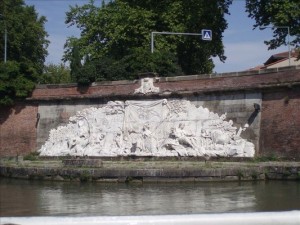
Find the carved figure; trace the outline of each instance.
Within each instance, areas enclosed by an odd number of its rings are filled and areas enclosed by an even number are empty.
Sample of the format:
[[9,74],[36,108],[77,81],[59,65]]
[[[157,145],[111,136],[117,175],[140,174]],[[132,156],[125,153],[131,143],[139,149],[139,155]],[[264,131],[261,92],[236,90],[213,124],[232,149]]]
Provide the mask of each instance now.
[[[98,108],[88,108],[69,118],[69,124],[57,128],[50,131],[49,139],[45,143],[39,151],[41,155],[48,156],[61,156],[65,155],[84,156],[124,156],[132,154],[139,156],[204,156],[208,157],[215,156],[253,157],[255,152],[253,144],[241,138],[241,133],[247,128],[247,124],[236,131],[237,129],[231,120],[226,121],[226,113],[220,116],[202,107],[197,107],[187,100],[174,100],[170,101],[163,99],[164,100],[130,101],[123,102],[119,101],[111,101],[102,107]],[[151,82],[143,86],[143,90],[151,91],[156,90],[152,87]]]
[[142,152],[143,148],[143,140],[142,133],[137,130],[139,129],[133,129],[129,131],[129,139],[128,143],[130,144],[129,147],[131,153],[137,154]]
[[154,79],[152,78],[145,78],[141,79],[141,87],[137,89],[136,89],[134,93],[136,94],[137,93],[145,94],[150,93],[155,93],[159,92],[159,87],[155,87],[153,83],[154,83]]
[[220,130],[216,130],[214,131],[213,131],[211,135],[213,143],[217,144],[221,144],[224,145],[228,143],[229,143],[230,139],[229,135],[224,132]]
[[173,130],[173,134],[178,140],[179,144],[192,148],[196,148],[195,138],[194,137],[191,132],[188,131],[183,128],[185,128],[185,124],[184,123],[180,123],[178,127]]
[[143,135],[143,148],[146,153],[151,153],[155,151],[156,151],[156,140],[151,131],[150,132],[150,127],[148,123],[144,125],[143,130],[142,137]]
[[114,138],[116,148],[122,148],[123,144],[123,141],[121,132],[117,132],[115,139]]
[[118,114],[122,114],[124,111],[124,103],[123,103],[120,101],[110,101],[107,103],[106,110],[106,114],[109,115]]

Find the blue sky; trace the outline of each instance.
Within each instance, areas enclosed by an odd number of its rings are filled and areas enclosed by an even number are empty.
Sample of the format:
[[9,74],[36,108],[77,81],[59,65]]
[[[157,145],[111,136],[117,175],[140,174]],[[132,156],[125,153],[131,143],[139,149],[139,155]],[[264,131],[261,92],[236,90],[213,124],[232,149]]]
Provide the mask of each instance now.
[[[224,34],[223,42],[225,47],[225,55],[228,57],[225,63],[220,62],[218,58],[214,58],[215,67],[214,71],[218,73],[240,71],[248,69],[264,63],[270,55],[287,50],[287,46],[283,46],[275,50],[269,51],[267,47],[264,43],[264,40],[270,40],[272,37],[272,33],[271,29],[266,29],[262,31],[257,29],[255,30],[252,29],[254,22],[252,19],[248,18],[245,12],[245,0],[234,0],[230,8],[231,15],[226,16],[229,25]],[[74,27],[69,27],[64,23],[65,19],[65,12],[69,10],[69,5],[82,4],[88,3],[88,0],[25,0],[26,4],[35,6],[37,12],[41,15],[46,16],[48,21],[45,26],[45,28],[49,35],[50,44],[48,48],[49,54],[45,62],[57,64],[61,63],[61,59],[64,51],[63,47],[67,37],[74,36],[79,36],[80,32]],[[96,4],[101,4],[101,0],[96,0]]]

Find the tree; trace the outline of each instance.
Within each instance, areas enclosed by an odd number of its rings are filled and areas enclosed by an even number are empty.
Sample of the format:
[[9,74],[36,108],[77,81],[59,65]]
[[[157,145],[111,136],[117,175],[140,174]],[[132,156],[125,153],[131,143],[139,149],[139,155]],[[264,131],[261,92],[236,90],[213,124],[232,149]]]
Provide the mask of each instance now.
[[[0,81],[1,85],[0,90],[0,104],[12,104],[15,98],[21,98],[25,97],[33,90],[34,86],[38,79],[37,74],[42,74],[45,59],[47,52],[46,48],[48,44],[46,31],[44,29],[45,17],[39,17],[33,6],[26,6],[23,0],[0,0],[0,12],[1,16],[0,20],[0,32],[4,32],[5,28],[7,31],[7,63],[3,63],[3,54],[0,55],[1,64],[0,75]],[[0,52],[4,52],[4,35],[0,35]]]
[[273,27],[273,39],[264,42],[269,46],[269,49],[275,49],[283,44],[287,45],[287,41],[288,29],[279,27],[289,27],[290,32],[292,39],[291,44],[299,48],[300,42],[300,0],[271,0],[273,1],[265,0],[246,0],[246,11],[251,19],[255,19],[255,23],[254,28],[258,28],[262,27],[271,26]]
[[85,57],[83,66],[82,64],[80,54],[78,46],[74,44],[72,49],[72,53],[70,62],[71,74],[71,81],[76,82],[81,85],[87,85],[95,81],[96,72],[94,63],[91,62],[88,55],[86,56]]
[[[44,28],[44,23],[46,22],[46,18],[42,16],[38,17],[34,7],[25,5],[23,0],[2,0],[0,3],[0,14],[2,14],[1,22],[0,27],[1,32],[3,32],[6,25],[7,33],[7,60],[21,62],[29,63],[36,69],[38,73],[42,73],[43,69],[44,62],[47,55],[47,47],[49,42],[46,40],[47,34]],[[0,35],[0,52],[4,52],[4,35]],[[0,55],[0,60],[3,61],[3,54]]]
[[[87,5],[71,7],[67,15],[66,23],[70,25],[76,25],[81,31],[81,37],[76,40],[82,58],[87,55],[93,61],[107,61],[118,62],[117,64],[126,62],[127,66],[123,69],[129,73],[137,73],[144,69],[140,66],[144,66],[148,69],[153,68],[153,72],[166,71],[162,76],[178,75],[178,71],[182,71],[186,74],[199,73],[211,73],[214,66],[211,57],[216,55],[223,61],[226,59],[222,42],[222,33],[227,27],[227,23],[224,17],[232,0],[212,0],[208,5],[206,0],[193,0],[189,1],[179,0],[154,1],[148,0],[143,1],[135,0],[115,0],[105,4],[103,2],[101,7],[96,7],[94,1],[90,1]],[[213,42],[203,42],[199,36],[194,37],[188,36],[157,36],[155,40],[155,54],[150,54],[150,35],[152,31],[170,31],[200,33],[202,28],[209,28],[213,30]],[[70,60],[74,43],[74,38],[70,38],[65,45],[65,60]],[[158,57],[166,59],[172,54],[172,60],[165,64],[160,63],[160,68],[153,67],[153,63]],[[137,60],[141,63],[138,67],[136,60],[139,52],[143,54],[144,60]],[[169,73],[173,70],[174,73]]]
[[76,44],[74,44],[72,49],[72,53],[70,61],[71,76],[71,80],[74,82],[76,82],[80,76],[80,69],[82,68],[81,59],[78,47]]
[[72,82],[70,72],[70,68],[66,66],[63,64],[58,65],[52,64],[48,64],[50,65],[45,65],[43,74],[38,77],[38,83],[43,84],[53,84],[70,83]]
[[28,96],[28,95],[33,89],[35,85],[35,81],[37,77],[35,70],[30,67],[25,63],[18,63],[15,61],[9,61],[6,63],[1,62],[0,65],[0,105],[12,105],[15,99],[23,98]]
[[137,79],[137,73],[142,73],[146,72],[153,71],[157,72],[161,76],[170,76],[176,74],[182,74],[181,69],[176,62],[176,59],[173,53],[159,51],[149,54],[149,50],[146,50],[142,48],[136,48],[135,51],[119,60],[115,60],[110,57],[104,57],[100,60],[93,60],[85,63],[83,67],[87,65],[93,68],[94,75],[94,81],[116,80],[120,80],[124,79],[128,80]]

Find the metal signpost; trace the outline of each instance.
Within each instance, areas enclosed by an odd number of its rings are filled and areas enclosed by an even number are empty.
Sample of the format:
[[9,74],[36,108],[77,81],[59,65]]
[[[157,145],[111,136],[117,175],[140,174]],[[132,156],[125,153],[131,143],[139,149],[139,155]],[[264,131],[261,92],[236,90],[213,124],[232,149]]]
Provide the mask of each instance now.
[[200,33],[189,33],[173,32],[152,32],[151,35],[151,53],[155,52],[154,51],[154,44],[155,36],[156,34],[169,35],[187,35],[198,36],[202,36],[202,40],[207,41],[211,41],[212,39],[212,31],[210,30],[204,29],[200,31],[202,32]]

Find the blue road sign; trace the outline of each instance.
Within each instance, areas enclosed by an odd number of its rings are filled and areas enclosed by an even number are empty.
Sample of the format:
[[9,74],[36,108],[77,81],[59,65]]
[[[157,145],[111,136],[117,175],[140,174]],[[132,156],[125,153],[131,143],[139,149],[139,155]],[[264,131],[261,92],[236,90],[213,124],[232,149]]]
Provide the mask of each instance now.
[[202,40],[211,41],[212,39],[212,30],[202,29],[201,32],[202,36]]

